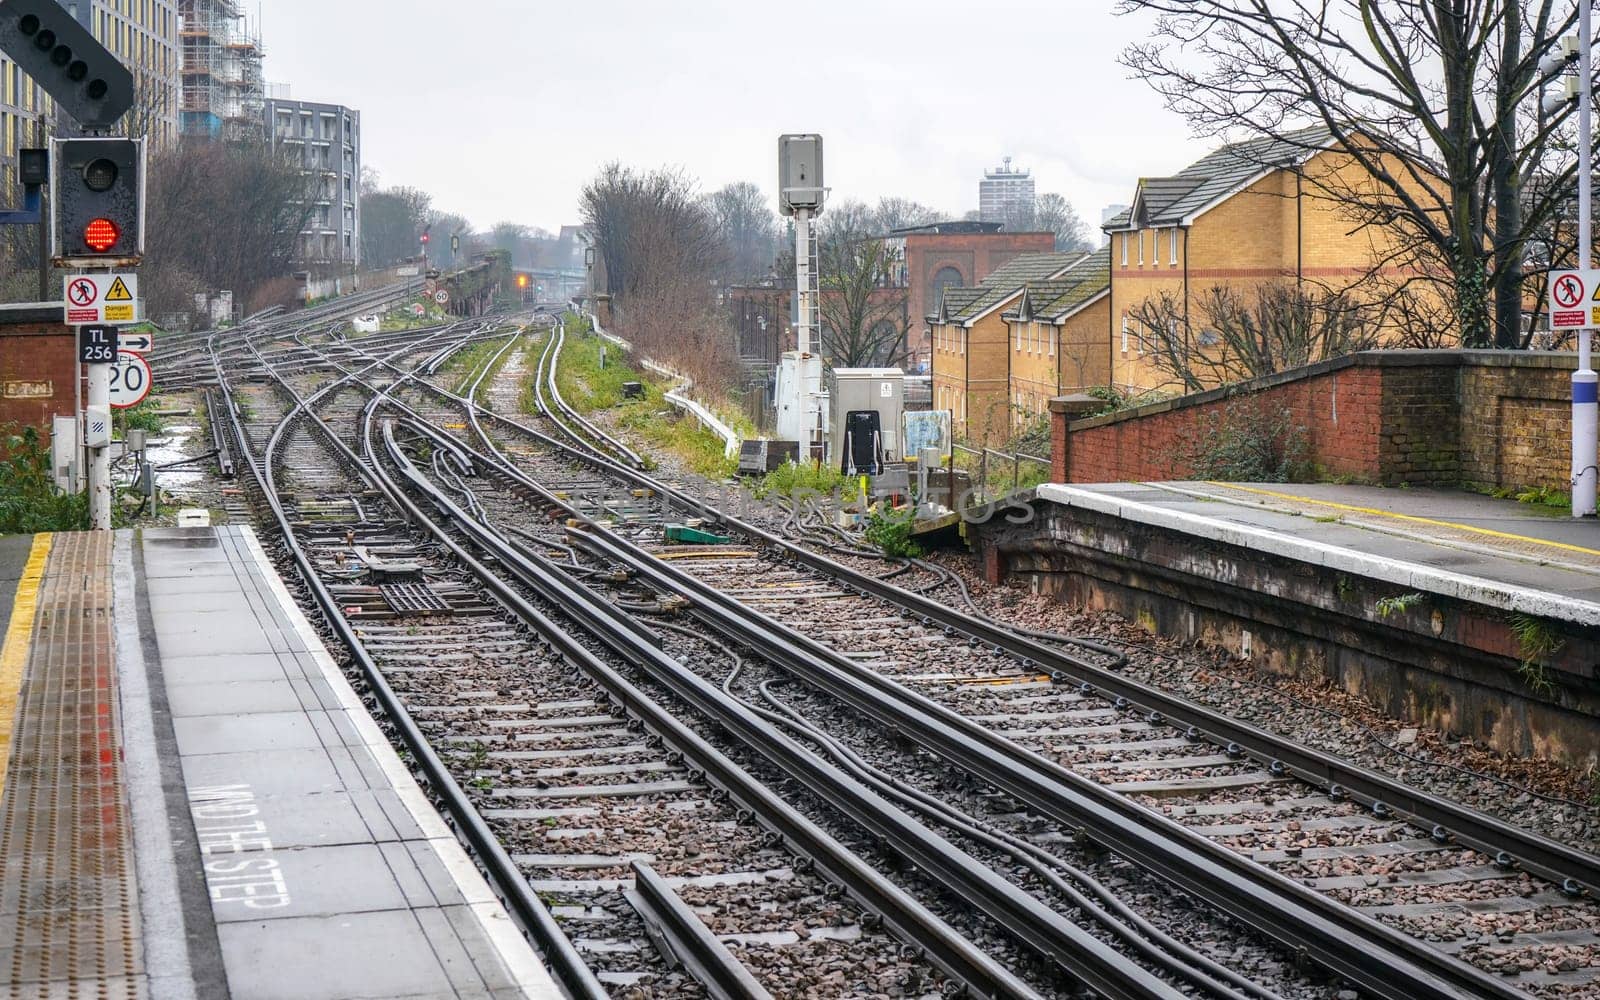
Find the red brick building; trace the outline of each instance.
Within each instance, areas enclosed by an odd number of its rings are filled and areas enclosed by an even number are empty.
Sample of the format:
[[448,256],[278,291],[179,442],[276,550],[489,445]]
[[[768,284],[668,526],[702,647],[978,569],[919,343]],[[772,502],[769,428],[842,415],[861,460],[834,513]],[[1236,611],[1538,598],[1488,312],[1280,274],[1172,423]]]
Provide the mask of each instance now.
[[909,290],[908,310],[912,320],[912,355],[919,363],[931,359],[931,329],[925,320],[938,306],[940,290],[950,285],[975,286],[1002,264],[1021,253],[1053,251],[1056,237],[1049,232],[1009,233],[1000,231],[1000,222],[946,222],[894,231],[889,238],[903,241],[904,274]]
[[75,411],[76,382],[80,369],[77,363],[75,334],[60,323],[61,309],[24,304],[0,308],[0,427],[11,424],[38,428],[42,442],[49,443],[53,415],[72,415]]

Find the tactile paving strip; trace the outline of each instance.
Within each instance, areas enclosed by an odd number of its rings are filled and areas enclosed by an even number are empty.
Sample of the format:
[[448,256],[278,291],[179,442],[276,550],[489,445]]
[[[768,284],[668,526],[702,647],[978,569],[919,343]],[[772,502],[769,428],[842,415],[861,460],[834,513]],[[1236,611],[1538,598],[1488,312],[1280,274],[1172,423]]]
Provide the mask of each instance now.
[[9,772],[0,806],[0,979],[2,995],[136,1000],[144,996],[129,813],[124,795],[112,639],[111,532],[57,534],[39,596],[37,626],[20,697]]

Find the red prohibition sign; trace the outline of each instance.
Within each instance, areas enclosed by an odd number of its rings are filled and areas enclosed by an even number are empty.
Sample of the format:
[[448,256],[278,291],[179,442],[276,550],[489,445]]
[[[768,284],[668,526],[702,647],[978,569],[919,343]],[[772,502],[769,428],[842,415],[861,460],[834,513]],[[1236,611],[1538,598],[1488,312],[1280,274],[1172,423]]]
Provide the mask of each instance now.
[[1573,275],[1565,275],[1556,280],[1553,295],[1556,303],[1563,308],[1573,308],[1583,299],[1583,282]]
[[69,283],[68,290],[68,296],[72,304],[79,306],[87,306],[93,303],[97,296],[97,290],[94,283],[86,279],[76,279]]

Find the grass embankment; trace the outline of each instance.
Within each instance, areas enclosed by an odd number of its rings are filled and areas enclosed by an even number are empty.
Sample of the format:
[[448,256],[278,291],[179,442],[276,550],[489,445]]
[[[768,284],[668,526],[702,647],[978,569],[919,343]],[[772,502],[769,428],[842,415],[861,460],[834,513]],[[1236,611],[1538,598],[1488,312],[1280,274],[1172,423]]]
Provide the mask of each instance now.
[[[563,399],[586,417],[603,410],[615,413],[616,425],[637,441],[645,452],[670,453],[693,472],[711,479],[724,479],[736,473],[737,460],[725,458],[723,440],[665,400],[664,393],[673,387],[654,374],[635,368],[633,358],[588,330],[586,322],[568,316],[567,332],[557,368],[557,385]],[[527,347],[526,364],[531,382],[542,346],[542,339]],[[623,398],[623,384],[639,381],[644,395],[630,399]],[[524,397],[524,409],[531,413],[534,409],[530,390]]]
[[[458,395],[463,395],[478,372],[499,351],[504,347],[504,338],[496,338],[464,349],[453,355],[442,367],[440,375]],[[492,409],[488,395],[480,390],[479,405]],[[486,389],[494,376],[494,369],[485,374],[482,389]],[[495,371],[511,356],[509,351],[494,366]]]

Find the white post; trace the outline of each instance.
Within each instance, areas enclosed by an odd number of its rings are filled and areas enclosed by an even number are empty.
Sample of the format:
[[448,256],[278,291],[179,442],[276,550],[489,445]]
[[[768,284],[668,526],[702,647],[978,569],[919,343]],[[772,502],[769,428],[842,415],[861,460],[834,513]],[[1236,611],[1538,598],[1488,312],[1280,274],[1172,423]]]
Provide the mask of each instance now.
[[[1592,330],[1587,325],[1578,331],[1579,350],[1578,369],[1572,376],[1572,516],[1577,517],[1595,515],[1597,499],[1597,450],[1597,375],[1592,366]],[[1579,89],[1579,124],[1578,211],[1579,243],[1578,268],[1587,269],[1593,266],[1591,238],[1592,157],[1591,150],[1592,55],[1591,4],[1587,0],[1580,0],[1578,61]]]
[[809,255],[810,257],[810,234],[809,230],[810,210],[806,208],[796,208],[794,215],[796,231],[796,242],[797,318],[796,322],[797,340],[797,351],[803,356],[812,350],[810,339],[812,317],[811,308]]
[[810,208],[796,207],[794,214],[796,233],[796,324],[797,344],[796,387],[801,424],[799,445],[801,460],[807,460],[812,456],[816,418],[816,387],[811,384],[811,364],[808,357],[816,348],[813,339],[815,308],[810,289],[811,280],[810,265],[811,245]]
[[[112,530],[111,507],[110,449],[107,445],[89,448],[89,505],[91,530]],[[111,365],[104,363],[88,364],[88,409],[84,417],[87,424],[87,413],[110,413],[110,379]]]

